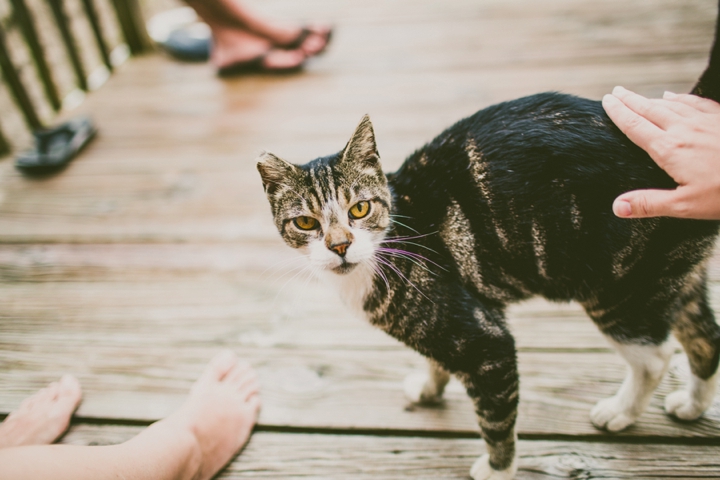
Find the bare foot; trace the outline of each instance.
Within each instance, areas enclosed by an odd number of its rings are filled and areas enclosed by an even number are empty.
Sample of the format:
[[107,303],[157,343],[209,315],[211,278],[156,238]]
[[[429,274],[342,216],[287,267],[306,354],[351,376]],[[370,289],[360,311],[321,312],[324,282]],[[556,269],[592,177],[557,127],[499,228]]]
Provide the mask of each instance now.
[[69,425],[70,419],[80,402],[82,394],[80,385],[76,378],[70,375],[64,375],[59,382],[55,382],[23,401],[17,410],[9,414],[7,418],[0,424],[0,448],[30,445],[40,445],[51,444],[65,432]]
[[233,457],[247,442],[258,415],[260,405],[256,375],[249,365],[240,361],[232,351],[225,350],[213,358],[202,375],[191,389],[189,398],[182,407],[166,419],[154,424],[159,427],[179,429],[191,432],[196,442],[200,460],[199,471],[193,478],[202,480],[211,478],[230,461]]
[[272,43],[265,39],[236,28],[223,27],[214,27],[213,32],[214,43],[211,55],[211,60],[218,69],[222,69],[238,63],[249,61],[264,55],[263,66],[269,70],[293,69],[302,65],[306,57],[302,50],[282,50],[273,48]]

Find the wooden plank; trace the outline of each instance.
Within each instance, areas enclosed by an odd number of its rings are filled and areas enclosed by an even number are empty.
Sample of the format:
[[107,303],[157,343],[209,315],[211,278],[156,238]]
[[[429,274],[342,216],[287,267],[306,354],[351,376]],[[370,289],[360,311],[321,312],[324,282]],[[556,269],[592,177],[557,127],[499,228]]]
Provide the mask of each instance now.
[[[334,291],[302,274],[305,260],[275,236],[260,243],[227,244],[45,245],[0,245],[0,297],[7,328],[15,331],[32,333],[38,322],[43,322],[55,314],[54,307],[62,306],[74,325],[85,324],[89,329],[101,319],[107,323],[131,316],[141,324],[143,317],[185,315],[178,311],[177,298],[183,298],[183,309],[220,327],[225,323],[242,325],[248,332],[259,329],[266,345],[315,345],[329,348],[334,343],[340,348],[359,346],[386,348],[397,343],[385,341],[385,335],[369,328],[342,305]],[[552,303],[536,298],[511,306],[508,316],[520,350],[608,350],[607,344],[577,304]],[[720,310],[720,288],[716,279],[711,285],[711,305]],[[717,277],[720,264],[717,253],[710,263],[710,278]],[[266,319],[283,318],[282,323],[268,324]]]
[[[495,102],[551,88],[598,99],[618,82],[655,96],[665,89],[688,90],[705,65],[712,34],[714,4],[698,0],[681,4],[667,0],[633,2],[632,7],[615,0],[599,6],[576,0],[552,0],[545,10],[516,0],[511,2],[464,3],[442,10],[425,3],[347,4],[347,10],[315,1],[301,17],[318,11],[341,26],[327,57],[312,60],[305,74],[286,78],[244,77],[227,81],[215,79],[210,65],[189,65],[155,57],[132,62],[84,107],[98,120],[103,136],[60,177],[32,183],[12,171],[9,165],[0,166],[5,200],[0,205],[0,242],[123,242],[238,241],[262,225],[271,226],[253,160],[265,147],[299,163],[340,149],[362,113],[372,113],[385,166],[390,171],[410,152],[461,117]],[[183,177],[184,197],[169,193],[168,176]],[[279,2],[287,11],[280,16],[291,16],[298,8],[287,2]],[[202,217],[195,229],[193,215]],[[97,195],[96,186],[103,185],[102,195]]]
[[[0,347],[0,411],[9,412],[26,396],[66,372],[76,374],[85,388],[85,399],[78,412],[81,418],[154,420],[166,416],[181,403],[185,393],[208,359],[221,347],[233,348],[254,365],[259,374],[264,405],[260,425],[279,427],[345,429],[372,431],[436,431],[470,433],[478,431],[471,404],[460,384],[453,380],[449,386],[444,407],[429,409],[409,407],[402,391],[402,379],[412,372],[424,369],[424,363],[418,355],[406,349],[349,349],[249,347],[240,345],[246,341],[241,332],[229,326],[222,330],[206,328],[201,321],[163,320],[167,322],[166,335],[161,338],[147,334],[142,325],[131,324],[133,332],[115,333],[102,324],[90,332],[82,325],[74,335],[70,328],[59,332],[50,321],[33,341],[19,340],[19,335],[2,336]],[[524,435],[607,436],[590,425],[589,411],[596,402],[615,393],[624,377],[625,366],[619,356],[608,353],[527,353],[520,353],[521,394],[519,432]],[[663,414],[662,403],[664,395],[678,388],[689,374],[684,356],[677,356],[668,375],[654,397],[650,407],[635,426],[616,436],[639,437],[714,438],[720,431],[720,397],[701,420],[687,424],[677,423]]]
[[[262,478],[338,478],[348,479],[447,478],[467,478],[469,468],[477,457],[485,450],[482,441],[473,439],[393,437],[354,435],[279,433],[255,432],[248,445],[218,478],[225,479]],[[585,443],[561,441],[533,441],[521,440],[517,447],[520,456],[518,478],[526,479],[567,478],[611,478],[622,479],[653,478],[718,478],[720,474],[719,446],[604,443]],[[76,445],[103,445],[119,443],[130,438],[140,431],[142,427],[76,425],[64,438],[62,443]]]

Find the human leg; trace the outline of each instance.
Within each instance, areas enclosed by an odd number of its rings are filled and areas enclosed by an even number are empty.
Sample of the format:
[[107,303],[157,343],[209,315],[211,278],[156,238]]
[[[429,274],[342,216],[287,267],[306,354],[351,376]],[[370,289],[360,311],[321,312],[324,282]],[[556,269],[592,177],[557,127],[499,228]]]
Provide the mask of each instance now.
[[247,441],[259,409],[256,380],[251,368],[240,363],[229,350],[215,357],[191,390],[189,398],[181,408],[167,418],[153,424],[131,440],[119,445],[101,446],[41,445],[23,446],[0,449],[0,478],[27,479],[43,478],[64,479],[108,479],[112,478],[157,479],[209,479],[222,468]]
[[269,41],[272,46],[282,48],[299,49],[307,56],[317,55],[327,46],[331,29],[325,25],[311,25],[304,27],[298,25],[267,19],[257,14],[237,0],[185,0],[212,29],[223,26],[237,30],[242,30]]

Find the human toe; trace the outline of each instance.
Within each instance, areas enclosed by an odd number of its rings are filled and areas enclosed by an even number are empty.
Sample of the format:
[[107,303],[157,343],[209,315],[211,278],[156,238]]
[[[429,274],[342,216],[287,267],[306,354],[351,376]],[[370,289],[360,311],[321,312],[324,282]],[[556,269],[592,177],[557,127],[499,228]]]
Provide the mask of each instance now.
[[216,355],[208,364],[205,370],[198,381],[199,383],[203,382],[214,381],[212,382],[222,381],[235,366],[238,362],[238,358],[232,350],[226,349]]
[[52,413],[56,415],[65,415],[74,411],[80,403],[82,397],[82,393],[79,381],[73,375],[64,375],[58,385],[57,391],[58,392],[54,399],[55,403]]

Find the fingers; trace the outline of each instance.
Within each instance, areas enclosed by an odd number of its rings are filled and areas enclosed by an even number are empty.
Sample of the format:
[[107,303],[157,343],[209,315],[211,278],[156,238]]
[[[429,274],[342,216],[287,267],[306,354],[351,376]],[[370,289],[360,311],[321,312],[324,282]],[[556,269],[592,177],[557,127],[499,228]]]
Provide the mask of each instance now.
[[621,195],[617,197],[613,204],[613,211],[616,216],[623,218],[642,218],[662,216],[675,216],[678,214],[676,190],[635,190]]
[[627,137],[636,144],[647,151],[649,151],[653,142],[662,136],[663,130],[634,111],[618,98],[613,95],[604,95],[602,102],[603,107],[610,118]]
[[618,99],[634,112],[644,118],[648,121],[663,129],[677,120],[677,114],[673,111],[658,104],[640,95],[630,91],[620,86],[616,86],[613,90],[612,95]]
[[696,110],[706,113],[720,113],[720,104],[712,100],[688,94],[677,94],[670,92],[665,92],[662,98],[671,102],[684,104],[694,108]]

